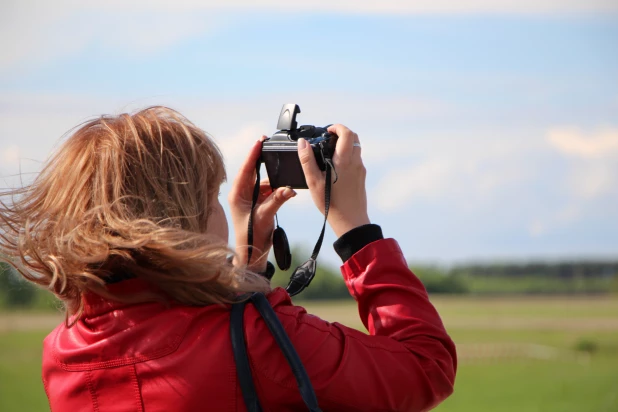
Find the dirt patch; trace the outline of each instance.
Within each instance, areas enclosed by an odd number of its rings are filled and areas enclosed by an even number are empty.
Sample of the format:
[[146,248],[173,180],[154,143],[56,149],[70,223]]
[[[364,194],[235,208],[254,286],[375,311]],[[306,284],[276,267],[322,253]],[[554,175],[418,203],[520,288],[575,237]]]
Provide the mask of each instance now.
[[64,321],[64,315],[59,313],[0,313],[0,333],[15,331],[32,331],[51,330]]
[[609,331],[618,330],[618,319],[612,318],[582,318],[566,319],[544,318],[529,318],[507,317],[484,318],[472,317],[449,317],[444,319],[445,326],[448,328],[471,329],[504,330],[543,330],[566,331]]
[[[506,317],[502,316],[491,317],[463,316],[456,317],[448,316],[443,318],[446,328],[467,329],[502,330],[541,330],[564,331],[618,331],[618,318],[575,318],[571,319],[557,318]],[[60,313],[0,313],[0,333],[14,331],[51,330],[64,321],[64,315]],[[315,314],[331,321],[338,321],[351,326],[361,326],[359,316],[353,311],[342,310],[338,312],[330,310],[317,310]]]

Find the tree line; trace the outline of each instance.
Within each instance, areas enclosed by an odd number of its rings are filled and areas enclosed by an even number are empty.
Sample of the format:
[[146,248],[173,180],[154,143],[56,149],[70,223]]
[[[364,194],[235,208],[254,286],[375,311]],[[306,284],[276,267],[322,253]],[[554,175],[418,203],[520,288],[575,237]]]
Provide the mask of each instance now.
[[[589,261],[479,263],[455,265],[449,268],[436,265],[410,264],[410,268],[422,281],[430,294],[566,294],[599,294],[618,293],[618,261]],[[57,308],[59,304],[49,292],[40,289],[22,280],[7,263],[0,262],[0,308],[34,308],[38,309]],[[349,298],[349,294],[338,268],[319,261],[316,275],[310,286],[296,299],[301,300],[320,300]],[[286,286],[293,269],[302,263],[296,256],[309,256],[297,247],[293,252],[293,262],[290,271],[284,272],[277,269],[272,281],[274,286]]]

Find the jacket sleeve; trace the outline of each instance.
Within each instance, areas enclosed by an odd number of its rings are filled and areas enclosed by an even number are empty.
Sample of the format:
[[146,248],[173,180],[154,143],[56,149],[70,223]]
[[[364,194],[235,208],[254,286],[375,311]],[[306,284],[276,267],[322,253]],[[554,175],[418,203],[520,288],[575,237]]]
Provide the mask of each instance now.
[[[421,282],[408,268],[404,257],[396,241],[391,238],[372,242],[352,256],[342,267],[342,272],[350,293],[357,300],[360,317],[369,335],[336,323],[330,323],[309,314],[301,307],[292,305],[285,291],[278,289],[269,295],[269,299],[300,356],[310,377],[322,409],[341,411],[423,411],[433,408],[452,393],[456,369],[456,356],[455,345],[449,337]],[[245,315],[248,348],[257,390],[263,407],[267,410],[299,409],[302,403],[294,377],[281,352],[253,307],[248,305]]]

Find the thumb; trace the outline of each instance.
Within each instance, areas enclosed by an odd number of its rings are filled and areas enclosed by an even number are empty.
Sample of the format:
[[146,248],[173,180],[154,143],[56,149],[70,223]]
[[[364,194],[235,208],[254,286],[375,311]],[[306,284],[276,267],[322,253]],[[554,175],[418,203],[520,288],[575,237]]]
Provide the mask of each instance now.
[[298,154],[308,187],[313,189],[322,179],[322,174],[318,166],[312,149],[309,143],[304,138],[298,138]]
[[288,187],[282,187],[284,188],[279,188],[272,193],[260,204],[259,209],[259,213],[261,217],[269,221],[273,221],[272,220],[279,209],[285,202],[295,196],[296,196],[296,192],[292,189]]

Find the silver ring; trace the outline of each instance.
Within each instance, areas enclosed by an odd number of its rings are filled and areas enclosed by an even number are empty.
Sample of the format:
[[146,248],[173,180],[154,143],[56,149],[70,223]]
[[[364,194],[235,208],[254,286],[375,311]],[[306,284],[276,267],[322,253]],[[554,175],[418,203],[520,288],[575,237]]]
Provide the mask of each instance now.
[[359,147],[360,149],[361,145],[361,144],[357,142],[354,142],[353,145],[353,147]]

